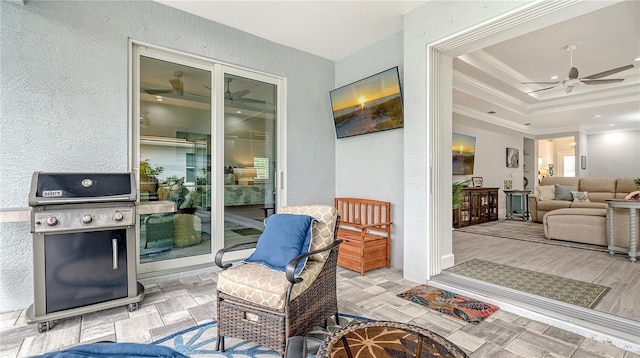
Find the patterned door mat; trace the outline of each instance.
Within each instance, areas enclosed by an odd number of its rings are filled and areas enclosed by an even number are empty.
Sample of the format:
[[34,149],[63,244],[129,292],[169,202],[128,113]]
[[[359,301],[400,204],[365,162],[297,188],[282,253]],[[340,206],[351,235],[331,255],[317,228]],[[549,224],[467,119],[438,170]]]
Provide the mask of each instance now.
[[497,306],[473,299],[451,292],[433,287],[423,284],[398,294],[397,296],[427,307],[475,325],[479,324],[483,320],[499,309]]
[[583,307],[594,308],[610,289],[609,287],[537,272],[481,260],[474,259],[444,270],[445,271],[491,283],[529,293]]

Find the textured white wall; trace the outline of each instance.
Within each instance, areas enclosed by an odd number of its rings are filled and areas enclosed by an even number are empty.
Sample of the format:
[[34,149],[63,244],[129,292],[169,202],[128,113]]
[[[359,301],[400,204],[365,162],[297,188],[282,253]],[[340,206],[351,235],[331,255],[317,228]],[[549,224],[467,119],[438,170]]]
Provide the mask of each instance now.
[[640,177],[640,130],[635,131],[616,132],[588,135],[587,160],[588,177]]
[[[391,265],[395,267],[403,267],[403,219],[404,215],[403,182],[403,128],[385,131],[336,140],[336,197],[356,197],[387,201],[391,202],[392,221],[391,246]],[[336,62],[336,88],[398,65],[402,83],[402,33],[400,32]]]
[[[126,171],[129,165],[128,152],[128,42],[130,38],[286,77],[288,94],[287,162],[288,204],[317,203],[332,204],[335,190],[334,142],[335,138],[328,93],[334,86],[334,62],[265,40],[258,37],[149,1],[35,1],[20,5],[0,1],[1,58],[0,71],[0,89],[2,94],[0,112],[0,181],[5,189],[0,196],[0,208],[26,207],[30,180],[32,171]],[[0,223],[0,311],[25,308],[32,302],[32,256],[29,225],[24,223]]]
[[[455,175],[453,181],[460,181],[475,177],[482,177],[485,187],[499,187],[499,216],[504,219],[506,206],[505,195],[503,189],[505,180],[512,180],[513,189],[523,189],[523,163],[524,159],[523,148],[523,133],[501,127],[485,122],[454,114],[453,119],[453,132],[476,137],[476,151],[473,175],[465,176]],[[520,168],[506,168],[506,148],[515,148],[520,150]]]

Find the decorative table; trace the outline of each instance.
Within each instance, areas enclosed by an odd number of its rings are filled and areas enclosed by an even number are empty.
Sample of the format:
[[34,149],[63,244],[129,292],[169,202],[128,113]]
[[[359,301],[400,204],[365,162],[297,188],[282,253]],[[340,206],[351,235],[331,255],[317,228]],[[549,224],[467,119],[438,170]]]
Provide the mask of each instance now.
[[[640,252],[637,251],[637,211],[640,210],[640,200],[614,199],[606,200],[608,207],[608,221],[609,227],[608,248],[611,255],[613,255],[615,250],[627,253],[631,262],[635,262],[637,257]],[[615,215],[614,208],[629,208],[630,226],[629,224],[630,231],[629,248],[628,250],[624,248],[615,246]]]
[[[529,204],[528,197],[532,190],[504,190],[506,197],[506,220],[512,220],[516,217],[518,217],[525,221],[529,220],[530,216]],[[516,197],[520,199],[520,205],[521,213],[514,212],[513,207],[513,201]]]
[[380,321],[371,321],[369,322],[361,322],[343,327],[324,340],[317,353],[316,357],[349,358],[421,357],[462,358],[468,357],[466,353],[456,345],[437,334],[426,329],[413,325],[398,322]]

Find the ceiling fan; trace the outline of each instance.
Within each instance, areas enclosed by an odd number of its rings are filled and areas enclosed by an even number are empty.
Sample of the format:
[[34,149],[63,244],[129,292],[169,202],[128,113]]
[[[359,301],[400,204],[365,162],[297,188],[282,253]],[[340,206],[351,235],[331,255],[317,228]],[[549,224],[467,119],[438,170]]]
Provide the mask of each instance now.
[[619,72],[627,70],[635,67],[632,64],[612,69],[581,78],[579,78],[579,73],[577,68],[573,66],[573,51],[577,48],[577,44],[569,44],[564,48],[571,53],[571,66],[566,80],[551,82],[522,82],[522,84],[549,84],[553,86],[544,88],[525,93],[528,94],[553,89],[560,85],[564,85],[566,94],[570,94],[575,86],[581,84],[591,85],[615,83],[621,82],[625,79],[600,79],[609,76]]
[[248,89],[241,90],[233,93],[230,90],[230,83],[233,79],[228,77],[225,80],[225,86],[224,99],[228,101],[240,102],[245,103],[254,103],[265,104],[266,102],[262,100],[253,99],[243,97],[250,92]]
[[182,71],[177,70],[173,72],[175,78],[169,79],[172,89],[145,89],[145,92],[149,94],[156,95],[164,94],[169,93],[175,93],[181,96],[184,94],[184,84],[181,79],[183,75]]

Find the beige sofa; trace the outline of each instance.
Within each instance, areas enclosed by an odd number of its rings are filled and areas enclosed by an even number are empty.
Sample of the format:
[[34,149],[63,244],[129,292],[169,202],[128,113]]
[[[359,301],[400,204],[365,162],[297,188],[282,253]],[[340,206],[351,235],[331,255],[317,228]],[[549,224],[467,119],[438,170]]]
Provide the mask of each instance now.
[[584,208],[607,209],[606,199],[622,199],[629,193],[636,190],[633,178],[618,178],[596,177],[587,178],[565,177],[544,177],[538,186],[551,186],[560,185],[566,187],[575,187],[579,192],[587,192],[589,202],[577,202],[565,200],[541,200],[537,187],[535,195],[529,195],[529,204],[532,221],[542,223],[544,215],[548,212],[553,210],[567,208]]
[[[560,177],[546,177],[541,181],[540,186],[553,186],[557,185],[577,187],[579,192],[586,192],[589,200],[584,202],[564,200],[544,200],[538,192],[538,187],[536,194],[528,196],[531,213],[531,217],[534,222],[542,222],[544,226],[545,238],[586,243],[604,246],[608,246],[608,210],[607,199],[622,199],[629,193],[636,190],[633,178],[604,178],[600,177],[588,178]],[[615,246],[629,248],[629,236],[630,222],[628,209],[617,209],[615,211]],[[636,226],[640,238],[640,215]]]

